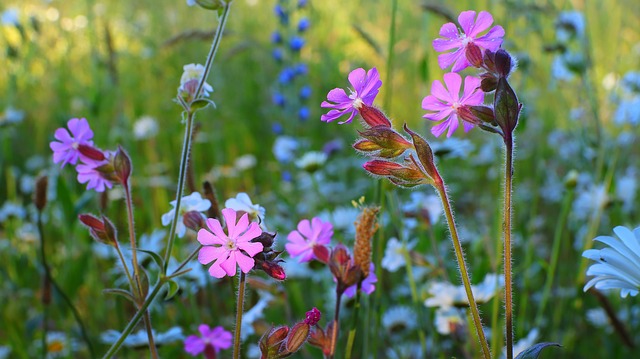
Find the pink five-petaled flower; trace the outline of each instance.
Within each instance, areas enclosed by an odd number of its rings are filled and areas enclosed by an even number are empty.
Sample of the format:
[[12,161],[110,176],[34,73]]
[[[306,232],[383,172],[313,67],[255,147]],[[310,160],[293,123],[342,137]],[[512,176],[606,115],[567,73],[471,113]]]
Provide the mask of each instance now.
[[426,111],[433,111],[433,113],[427,113],[424,117],[432,121],[436,121],[445,120],[433,127],[431,131],[436,137],[440,136],[448,127],[449,129],[446,137],[450,137],[459,125],[458,118],[459,116],[463,121],[465,133],[475,126],[471,121],[474,117],[469,109],[470,106],[482,105],[484,98],[484,93],[479,88],[481,80],[475,77],[469,76],[465,77],[464,91],[461,99],[459,95],[461,87],[461,76],[454,72],[444,74],[444,82],[447,88],[445,88],[440,81],[435,80],[432,85],[431,94],[423,99],[422,106]]
[[[78,183],[87,183],[87,190],[93,189],[97,192],[104,192],[106,188],[113,188],[113,182],[105,177],[98,168],[109,163],[108,159],[101,161],[88,160],[83,160],[83,163],[76,165]],[[109,158],[113,154],[105,153]]]
[[217,354],[222,349],[227,349],[231,347],[232,343],[232,334],[224,329],[222,326],[218,326],[212,329],[206,324],[202,324],[198,326],[201,336],[191,335],[186,338],[184,342],[184,348],[187,353],[193,356],[196,356],[201,353],[205,352],[205,357],[207,351],[213,350]]
[[337,119],[345,114],[349,114],[349,119],[338,124],[350,123],[362,105],[371,106],[382,84],[379,74],[375,67],[366,72],[363,68],[354,69],[348,76],[349,81],[353,88],[348,96],[344,90],[340,88],[335,88],[328,93],[327,100],[322,102],[321,107],[326,108],[333,108],[328,113],[321,116],[321,120],[325,122],[330,122]]
[[319,217],[315,217],[310,222],[307,218],[299,222],[297,229],[291,232],[287,237],[288,243],[284,246],[292,257],[297,257],[298,262],[302,263],[310,261],[315,258],[313,247],[319,245],[323,246],[328,245],[333,235],[333,227],[331,223],[322,221]]
[[458,21],[464,31],[460,33],[456,25],[451,23],[444,24],[441,28],[439,33],[443,38],[438,38],[433,41],[433,46],[436,51],[441,52],[455,49],[455,51],[439,55],[438,62],[441,68],[445,69],[453,64],[452,72],[458,72],[470,66],[470,63],[466,56],[466,51],[469,44],[473,44],[477,46],[482,50],[487,50],[496,51],[502,43],[505,32],[501,26],[495,26],[482,36],[477,36],[482,32],[489,28],[493,22],[493,17],[487,12],[481,11],[475,20],[476,11],[464,11],[458,16]]
[[251,242],[251,240],[259,236],[262,232],[258,224],[254,222],[249,223],[248,216],[246,213],[236,222],[237,215],[235,210],[226,207],[222,212],[226,225],[228,234],[225,234],[219,220],[210,218],[206,222],[208,229],[200,229],[197,235],[197,239],[204,247],[199,251],[198,261],[204,265],[214,262],[209,269],[209,273],[216,278],[221,278],[226,275],[233,276],[237,273],[236,265],[239,265],[244,274],[248,272],[255,266],[255,261],[252,257],[263,250],[263,244],[256,242]]
[[62,169],[67,164],[75,165],[80,157],[82,156],[78,149],[79,145],[92,145],[93,132],[85,118],[72,118],[67,123],[68,130],[64,128],[58,128],[55,132],[54,137],[59,141],[54,141],[50,142],[50,147],[53,152],[53,159],[54,163],[62,162]]

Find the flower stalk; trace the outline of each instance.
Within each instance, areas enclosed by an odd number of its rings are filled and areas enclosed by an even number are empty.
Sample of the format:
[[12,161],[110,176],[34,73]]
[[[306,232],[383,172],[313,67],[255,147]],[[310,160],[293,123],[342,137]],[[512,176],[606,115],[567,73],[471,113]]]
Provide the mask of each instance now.
[[512,299],[513,295],[512,290],[512,254],[511,231],[512,209],[512,191],[513,169],[513,146],[514,142],[511,132],[507,132],[504,137],[505,149],[506,153],[505,160],[505,176],[504,199],[504,219],[503,223],[504,237],[504,263],[505,297],[505,317],[506,355],[507,359],[513,359],[513,303]]
[[240,359],[240,351],[241,339],[240,341],[242,322],[243,311],[245,292],[246,274],[240,270],[239,278],[239,282],[237,299],[236,308],[236,324],[234,336],[233,353],[233,359]]

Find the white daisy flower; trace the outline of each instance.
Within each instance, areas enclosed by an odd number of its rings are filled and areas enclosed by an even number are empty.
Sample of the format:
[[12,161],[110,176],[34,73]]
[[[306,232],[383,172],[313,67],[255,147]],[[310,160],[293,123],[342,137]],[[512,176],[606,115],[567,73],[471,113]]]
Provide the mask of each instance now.
[[309,173],[313,173],[323,167],[326,162],[328,158],[326,154],[322,152],[313,151],[306,153],[299,159],[294,163],[297,167]]
[[[464,286],[456,286],[448,282],[433,282],[428,290],[431,297],[427,298],[424,303],[428,307],[435,307],[446,308],[464,305],[468,305],[468,302]],[[504,285],[504,278],[496,274],[491,273],[486,275],[482,283],[471,286],[472,292],[477,303],[479,304],[488,302]]]
[[415,246],[416,242],[414,241],[407,243],[406,245],[400,241],[396,238],[390,238],[388,242],[386,247],[384,256],[381,263],[382,267],[391,272],[395,272],[400,268],[405,265],[405,252],[409,251]]
[[409,331],[417,327],[417,316],[414,310],[409,307],[405,306],[395,306],[388,309],[384,314],[382,318],[382,323],[385,329],[391,333],[395,333],[405,331]]
[[[211,206],[211,202],[207,199],[203,199],[200,193],[194,192],[191,194],[181,198],[180,214],[178,217],[178,222],[176,226],[176,234],[181,238],[185,235],[187,228],[184,223],[183,218],[185,213],[192,211],[202,212],[208,210]],[[166,226],[170,224],[175,214],[176,199],[169,203],[174,207],[170,211],[164,214],[161,219],[164,226]]]
[[614,228],[614,232],[619,238],[607,236],[601,236],[594,239],[608,246],[602,249],[591,249],[584,252],[582,256],[597,262],[589,267],[586,274],[593,277],[584,287],[584,292],[593,287],[600,290],[621,289],[620,295],[624,298],[629,295],[633,296],[637,296],[640,286],[640,226],[632,231],[625,227],[619,226]]
[[465,310],[460,308],[451,307],[447,308],[440,308],[436,310],[434,322],[437,332],[444,335],[448,335],[456,331],[457,328],[465,325],[466,321],[466,317]]
[[225,201],[225,207],[233,209],[238,212],[238,211],[242,211],[248,213],[251,220],[255,220],[259,221],[264,230],[264,226],[263,225],[266,209],[258,204],[253,204],[251,199],[247,193],[242,192],[237,194],[235,198],[231,198]]
[[135,139],[139,140],[143,140],[152,138],[156,136],[159,130],[159,126],[157,120],[150,116],[144,116],[135,121],[133,127],[133,132]]

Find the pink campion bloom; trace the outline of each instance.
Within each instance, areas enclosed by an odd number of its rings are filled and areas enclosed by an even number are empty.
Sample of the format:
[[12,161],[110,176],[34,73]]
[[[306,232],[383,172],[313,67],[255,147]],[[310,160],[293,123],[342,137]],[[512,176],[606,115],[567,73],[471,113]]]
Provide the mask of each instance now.
[[452,72],[458,72],[470,66],[469,62],[466,55],[466,51],[469,44],[474,44],[482,50],[487,50],[496,51],[502,43],[505,32],[501,26],[494,26],[483,36],[478,35],[487,29],[493,24],[493,17],[487,12],[481,11],[476,19],[476,11],[464,11],[458,16],[458,21],[463,30],[462,34],[454,23],[447,23],[442,26],[439,33],[444,38],[438,38],[433,41],[433,47],[438,52],[442,52],[455,49],[455,51],[439,55],[438,62],[441,68],[445,69],[453,64]]
[[481,105],[484,100],[484,92],[479,88],[481,81],[479,78],[468,76],[465,79],[464,89],[462,97],[459,96],[462,80],[460,75],[454,72],[444,74],[444,82],[446,85],[446,89],[439,80],[435,80],[432,85],[431,94],[423,99],[422,108],[428,111],[433,111],[433,113],[427,113],[424,117],[432,121],[443,121],[432,128],[431,132],[438,138],[448,127],[447,137],[450,137],[458,127],[459,123],[458,118],[462,119],[465,132],[467,132],[474,127],[473,121],[479,121],[472,114],[468,107],[472,106]]
[[[375,265],[372,263],[370,263],[370,268],[369,275],[362,281],[361,288],[362,292],[368,295],[375,291],[375,287],[374,283],[377,283],[378,279],[375,273]],[[357,284],[349,287],[345,290],[343,294],[349,298],[353,297],[356,293],[357,288]]]
[[263,251],[263,244],[251,242],[251,240],[259,236],[262,232],[258,224],[254,222],[249,223],[248,216],[245,212],[236,224],[236,211],[226,207],[222,212],[226,224],[227,234],[223,230],[220,221],[210,218],[206,221],[208,229],[200,229],[197,235],[197,239],[204,247],[199,251],[198,261],[204,265],[214,262],[209,269],[209,273],[216,278],[221,278],[226,275],[233,276],[237,273],[236,264],[245,273],[249,272],[255,265],[255,261],[252,257]]
[[338,124],[350,123],[363,104],[371,106],[382,84],[379,74],[375,67],[366,72],[363,68],[354,69],[349,75],[348,79],[353,88],[348,96],[344,90],[340,88],[335,88],[328,93],[327,100],[322,102],[321,107],[326,108],[333,108],[328,113],[321,116],[321,120],[325,122],[330,122],[349,113],[349,119]]
[[221,350],[230,348],[232,344],[232,334],[221,326],[218,326],[212,329],[207,324],[201,324],[198,328],[201,336],[193,335],[188,336],[184,341],[184,350],[192,356],[196,356],[204,352],[208,351],[213,350],[216,354]]
[[325,246],[329,244],[333,234],[333,227],[331,223],[322,221],[319,217],[315,217],[310,221],[307,219],[302,220],[298,223],[297,230],[292,231],[287,237],[288,243],[284,246],[292,257],[297,257],[299,263],[308,262],[316,258],[313,250],[315,246]]
[[97,192],[104,192],[108,188],[113,188],[113,182],[105,177],[98,169],[99,167],[109,163],[108,159],[101,161],[96,161],[84,159],[82,163],[76,166],[77,176],[78,183],[87,183],[87,190],[93,189]]
[[78,145],[93,145],[93,141],[90,140],[93,138],[93,132],[85,118],[72,118],[67,123],[68,130],[65,128],[58,128],[55,132],[54,136],[57,141],[50,142],[50,147],[53,152],[53,159],[54,163],[62,162],[62,169],[67,164],[75,165],[78,161],[79,158],[84,158],[78,150]]

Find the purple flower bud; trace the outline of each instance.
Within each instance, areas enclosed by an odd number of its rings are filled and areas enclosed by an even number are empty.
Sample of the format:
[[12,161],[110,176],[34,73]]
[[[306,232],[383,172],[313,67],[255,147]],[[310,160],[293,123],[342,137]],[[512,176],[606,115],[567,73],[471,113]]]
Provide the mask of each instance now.
[[315,306],[314,308],[306,313],[306,316],[304,322],[311,326],[313,326],[317,324],[321,318],[321,313]]

